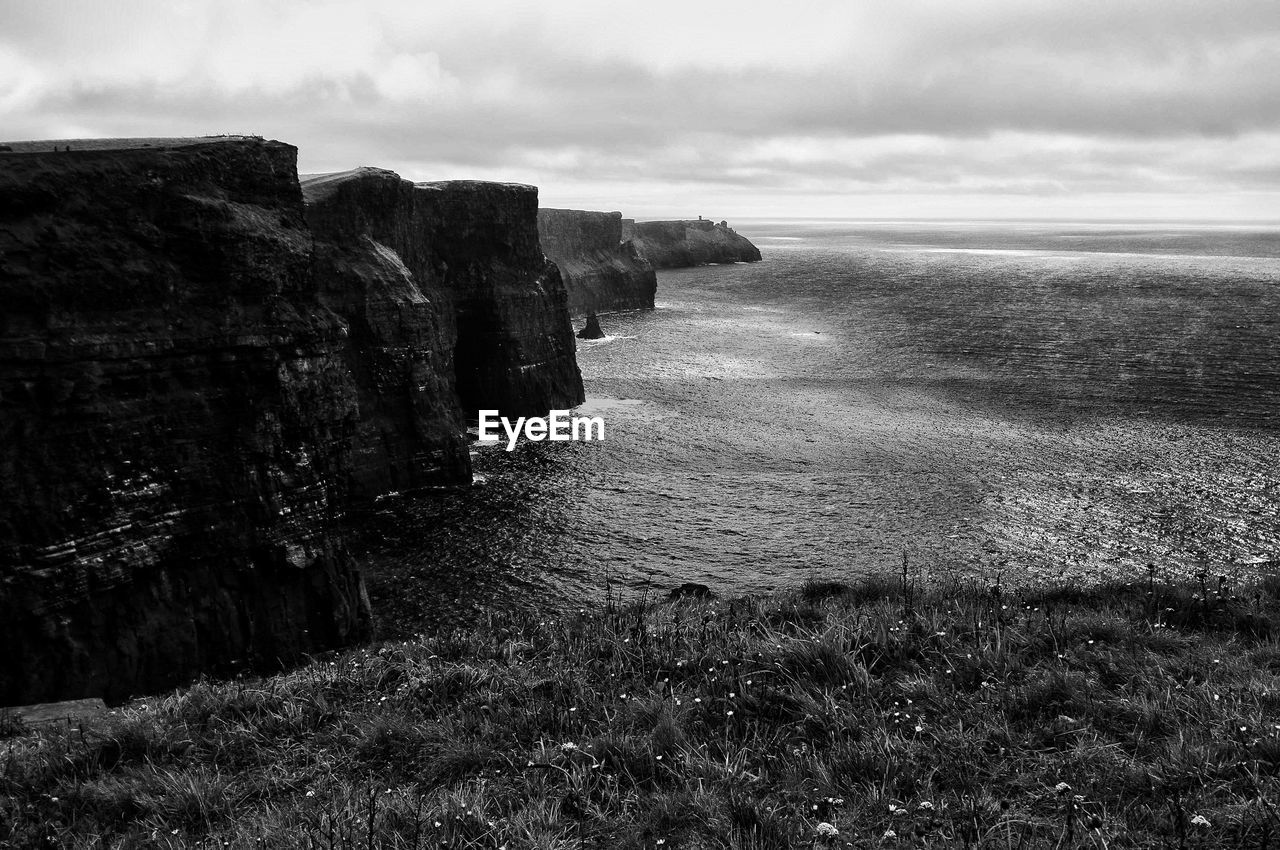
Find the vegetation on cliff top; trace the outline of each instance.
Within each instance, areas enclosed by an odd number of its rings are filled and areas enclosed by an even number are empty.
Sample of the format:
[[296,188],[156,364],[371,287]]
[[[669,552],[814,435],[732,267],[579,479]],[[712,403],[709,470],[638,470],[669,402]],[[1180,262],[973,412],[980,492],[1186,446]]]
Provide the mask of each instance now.
[[909,582],[846,584],[813,580],[793,593],[735,601],[617,602],[558,616],[489,615],[470,628],[340,654],[273,678],[209,682],[134,704],[91,726],[0,729],[0,846],[389,848],[540,847],[1150,847],[1271,846],[1280,831],[1280,580],[1235,585],[1206,578],[1190,589],[1152,583],[1017,596],[997,588],[916,590]]

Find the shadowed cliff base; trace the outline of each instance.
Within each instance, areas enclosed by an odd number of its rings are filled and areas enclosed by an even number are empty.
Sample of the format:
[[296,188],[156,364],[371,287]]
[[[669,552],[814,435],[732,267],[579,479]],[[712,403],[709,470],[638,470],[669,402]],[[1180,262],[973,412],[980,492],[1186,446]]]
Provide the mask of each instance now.
[[692,220],[627,222],[623,236],[630,239],[639,255],[645,258],[656,269],[686,267],[711,264],[760,261],[761,254],[755,245],[728,226],[727,222],[715,223],[709,220]]
[[315,187],[305,209],[292,146],[245,136],[190,140],[95,140],[12,145],[0,155],[0,442],[0,642],[11,654],[0,672],[0,705],[100,695],[112,700],[171,686],[201,671],[285,665],[310,652],[363,639],[372,633],[368,601],[339,522],[350,505],[392,491],[471,480],[462,405],[492,406],[521,416],[574,405],[583,398],[560,275],[537,246],[535,189],[497,184],[449,183],[416,187],[377,169]]
[[653,308],[656,289],[656,275],[651,265],[637,254],[634,244],[623,236],[623,220],[621,212],[604,212],[543,208],[538,211],[538,230],[544,252],[558,266],[565,281],[571,315],[578,316],[594,313]]

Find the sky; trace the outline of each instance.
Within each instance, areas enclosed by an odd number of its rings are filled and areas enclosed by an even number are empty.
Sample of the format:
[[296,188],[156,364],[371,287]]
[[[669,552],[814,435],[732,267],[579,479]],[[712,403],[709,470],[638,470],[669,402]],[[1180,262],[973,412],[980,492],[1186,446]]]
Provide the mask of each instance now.
[[1003,218],[1280,220],[1280,0],[861,0],[581,2],[244,0],[139,2],[96,0],[0,0],[0,140],[251,133],[295,144],[303,173],[380,165],[413,180],[482,179],[537,184],[543,206],[622,210],[635,217]]

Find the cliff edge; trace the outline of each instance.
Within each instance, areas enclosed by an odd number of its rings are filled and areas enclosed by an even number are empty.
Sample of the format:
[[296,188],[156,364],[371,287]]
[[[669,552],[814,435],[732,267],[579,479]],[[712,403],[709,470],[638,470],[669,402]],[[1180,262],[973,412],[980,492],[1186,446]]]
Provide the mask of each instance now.
[[0,408],[0,640],[8,659],[0,668],[0,705],[94,695],[116,700],[142,689],[167,688],[197,671],[289,661],[304,653],[357,640],[370,632],[370,614],[358,570],[333,524],[341,513],[342,445],[359,413],[353,379],[342,366],[346,323],[319,300],[292,146],[253,139],[229,139],[165,147],[0,153]]
[[577,316],[603,312],[653,308],[656,289],[656,275],[651,265],[637,253],[635,245],[623,236],[623,220],[621,212],[604,212],[543,208],[538,211],[538,229],[543,251],[559,268],[565,282],[571,314]]
[[365,639],[372,632],[370,607],[339,522],[350,505],[394,490],[471,481],[464,420],[480,406],[526,416],[583,400],[563,284],[538,245],[536,188],[478,183],[413,184],[372,168],[308,181],[305,204],[293,146],[254,138],[75,142],[72,150],[26,149],[0,153],[0,520],[0,640],[10,659],[0,667],[0,706],[95,695],[113,701],[178,684],[199,672],[278,666],[308,653]]
[[758,261],[762,258],[757,247],[747,239],[738,234],[724,222],[717,223],[700,219],[692,220],[628,222],[628,230],[638,253],[650,262],[655,269],[685,267],[709,264]]

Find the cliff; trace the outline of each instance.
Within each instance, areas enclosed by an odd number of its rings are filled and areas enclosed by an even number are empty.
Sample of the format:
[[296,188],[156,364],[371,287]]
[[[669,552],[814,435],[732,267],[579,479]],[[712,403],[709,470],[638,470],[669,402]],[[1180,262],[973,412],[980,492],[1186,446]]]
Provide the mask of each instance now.
[[633,243],[623,237],[623,218],[620,212],[599,212],[545,208],[538,211],[538,228],[543,250],[560,270],[567,287],[570,312],[575,315],[653,307],[656,290],[656,275],[651,265],[637,254]]
[[657,269],[693,266],[707,264],[758,261],[762,258],[757,247],[725,224],[701,220],[636,222],[630,227],[637,252]]
[[333,531],[342,441],[358,410],[352,379],[341,367],[344,322],[318,301],[292,146],[249,139],[231,139],[165,148],[0,154],[0,417],[0,640],[8,658],[0,670],[0,704],[94,695],[117,699],[140,688],[165,687],[198,670],[295,658],[305,652],[358,639],[369,631],[370,617],[356,565]]
[[305,216],[314,238],[314,269],[321,304],[343,317],[347,324],[342,366],[352,379],[359,415],[350,434],[346,470],[352,498],[360,499],[437,483],[469,481],[469,457],[454,388],[453,350],[456,342],[452,311],[438,285],[438,273],[414,217],[412,186],[392,172],[362,168],[347,179],[304,181]]
[[575,404],[582,396],[562,283],[537,246],[535,189],[491,184],[414,185],[375,169],[311,186],[305,207],[292,146],[248,137],[127,146],[78,142],[72,151],[0,151],[0,504],[0,705],[96,695],[112,700],[173,685],[200,671],[276,665],[369,636],[372,621],[359,572],[342,536],[340,520],[352,501],[414,486],[470,481],[460,399],[520,415]]
[[442,269],[442,285],[449,294],[456,318],[455,371],[459,398],[468,417],[481,408],[499,409],[504,416],[544,415],[549,409],[573,407],[585,400],[563,280],[557,266],[545,257],[539,240],[537,218],[538,202],[537,189],[531,186],[470,181],[415,183],[415,197],[427,240]]

